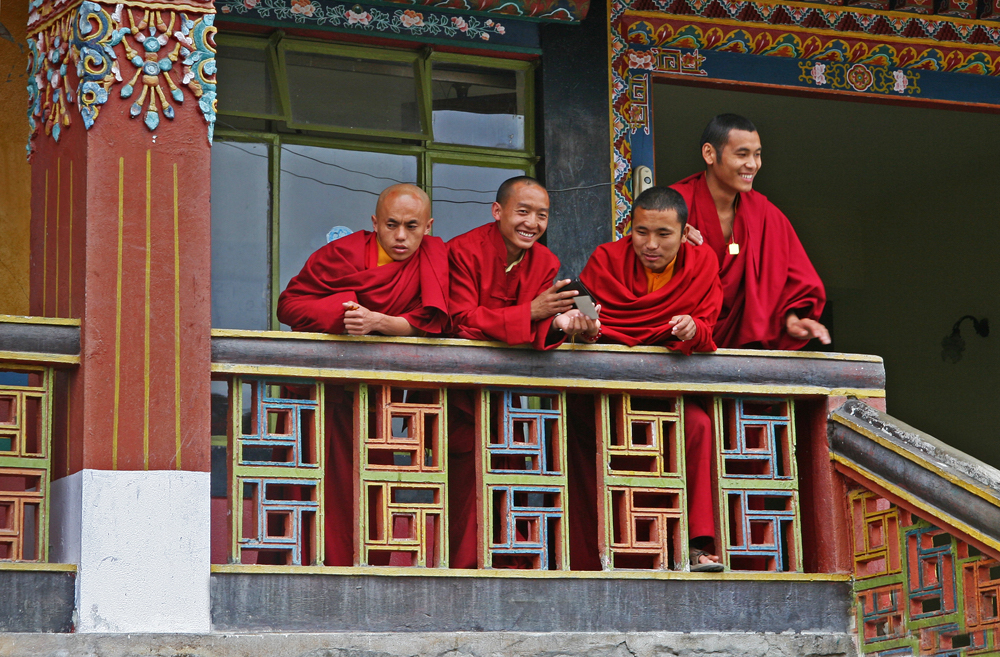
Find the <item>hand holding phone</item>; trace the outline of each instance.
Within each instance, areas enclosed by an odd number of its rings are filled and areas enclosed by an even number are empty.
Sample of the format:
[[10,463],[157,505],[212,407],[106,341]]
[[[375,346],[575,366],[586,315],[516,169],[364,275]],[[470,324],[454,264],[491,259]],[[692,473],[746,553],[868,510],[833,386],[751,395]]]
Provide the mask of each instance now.
[[562,291],[575,291],[579,293],[572,299],[575,306],[586,316],[592,320],[598,319],[598,312],[592,295],[578,278],[562,288]]

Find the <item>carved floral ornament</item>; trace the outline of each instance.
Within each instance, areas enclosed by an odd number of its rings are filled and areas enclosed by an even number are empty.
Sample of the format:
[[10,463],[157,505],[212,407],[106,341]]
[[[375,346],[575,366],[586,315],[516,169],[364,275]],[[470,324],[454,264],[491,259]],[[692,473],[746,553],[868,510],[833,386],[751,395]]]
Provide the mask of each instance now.
[[89,0],[84,0],[78,8],[48,21],[29,38],[29,105],[28,116],[31,133],[28,146],[29,156],[40,126],[58,142],[62,130],[71,124],[70,105],[76,104],[86,129],[91,128],[113,93],[132,102],[128,112],[132,118],[141,117],[149,131],[155,131],[163,116],[172,121],[177,107],[185,102],[184,86],[193,95],[206,122],[208,141],[212,141],[216,110],[215,14],[210,12],[198,13],[177,10],[116,5],[113,10]]

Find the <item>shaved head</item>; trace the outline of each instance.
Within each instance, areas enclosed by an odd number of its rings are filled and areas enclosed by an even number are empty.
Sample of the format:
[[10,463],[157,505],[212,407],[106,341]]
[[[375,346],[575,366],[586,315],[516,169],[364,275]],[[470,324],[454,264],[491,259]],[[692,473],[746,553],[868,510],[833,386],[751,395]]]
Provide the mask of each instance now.
[[430,216],[431,203],[427,194],[420,188],[415,185],[406,183],[399,183],[388,187],[380,193],[377,201],[375,215],[379,216],[386,203],[391,199],[401,195],[409,195],[420,201],[426,208],[427,216]]
[[431,205],[428,195],[417,186],[410,184],[396,184],[385,189],[378,198],[375,215],[372,216],[373,229],[382,248],[393,260],[402,261],[413,255],[419,247],[424,236],[432,228]]

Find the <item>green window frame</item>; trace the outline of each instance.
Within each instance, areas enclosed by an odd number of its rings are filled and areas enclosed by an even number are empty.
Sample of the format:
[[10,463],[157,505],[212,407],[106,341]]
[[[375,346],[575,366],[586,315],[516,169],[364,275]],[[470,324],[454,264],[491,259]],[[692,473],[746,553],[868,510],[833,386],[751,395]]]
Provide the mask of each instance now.
[[[262,112],[228,109],[220,102],[215,135],[216,141],[251,142],[267,144],[269,197],[268,228],[268,248],[270,271],[270,308],[269,329],[280,329],[276,314],[277,300],[280,293],[280,207],[282,146],[287,145],[315,146],[335,149],[415,156],[417,161],[417,184],[434,200],[433,168],[436,163],[524,171],[529,175],[535,175],[534,76],[536,62],[440,52],[427,47],[418,51],[344,44],[285,37],[279,30],[269,38],[231,34],[218,34],[215,39],[224,62],[226,49],[237,48],[261,52],[276,111]],[[293,120],[286,60],[291,52],[395,63],[409,63],[413,66],[421,130],[417,132],[367,129],[347,126],[305,124]],[[523,73],[524,149],[507,149],[434,142],[432,119],[432,72],[435,64],[455,64]],[[266,129],[243,129],[227,123],[227,117],[262,120],[270,123]],[[224,87],[220,91],[220,100],[224,101]],[[220,70],[220,81],[226,73]]]

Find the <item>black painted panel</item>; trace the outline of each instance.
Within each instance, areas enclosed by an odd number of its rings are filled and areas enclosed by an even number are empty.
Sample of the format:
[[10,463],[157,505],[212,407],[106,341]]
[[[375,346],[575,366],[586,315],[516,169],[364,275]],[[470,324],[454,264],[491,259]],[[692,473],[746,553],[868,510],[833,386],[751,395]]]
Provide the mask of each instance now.
[[881,362],[761,356],[749,351],[739,355],[702,354],[689,356],[673,353],[653,353],[641,351],[556,350],[547,352],[478,346],[432,345],[401,342],[315,341],[291,339],[215,337],[212,341],[212,362],[219,363],[402,372],[426,376],[433,381],[435,375],[461,374],[480,377],[489,385],[489,377],[528,377],[573,379],[593,381],[595,388],[612,387],[615,381],[652,384],[682,383],[687,384],[818,386],[828,388],[884,389],[884,368]]
[[52,572],[0,570],[0,632],[72,632],[75,600],[75,572]]
[[851,591],[849,582],[568,579],[414,577],[214,573],[212,577],[212,618],[215,631],[520,631],[543,632],[568,631],[601,632],[661,631],[762,632],[844,632],[848,630]]
[[547,231],[547,246],[559,256],[562,262],[561,277],[576,277],[597,245],[612,240],[611,161],[608,73],[608,28],[606,3],[591,2],[589,13],[581,25],[544,25],[541,30],[542,57],[540,72],[539,114],[542,118],[542,129],[538,131],[541,175],[546,185],[553,190],[600,185],[592,188],[552,193],[550,219]]
[[7,323],[0,321],[0,350],[68,355],[76,355],[80,353],[80,328],[75,326],[15,323]]

